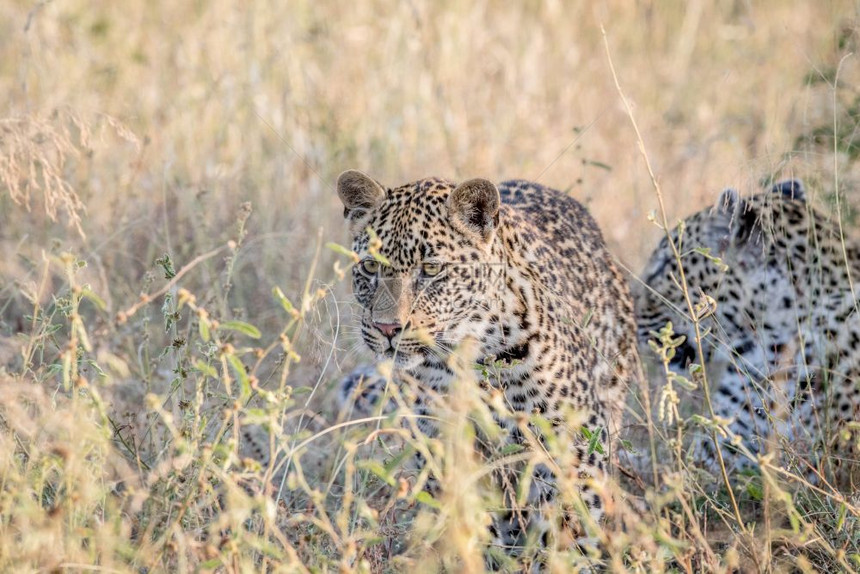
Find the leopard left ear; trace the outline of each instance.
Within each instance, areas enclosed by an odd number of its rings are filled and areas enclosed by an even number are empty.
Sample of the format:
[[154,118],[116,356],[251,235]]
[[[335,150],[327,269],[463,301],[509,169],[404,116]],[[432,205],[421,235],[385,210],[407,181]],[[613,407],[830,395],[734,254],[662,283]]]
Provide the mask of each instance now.
[[455,229],[468,236],[474,236],[485,243],[489,243],[499,222],[499,209],[501,201],[499,191],[493,183],[484,179],[472,179],[460,184],[457,188],[452,191],[447,201],[449,216]]
[[366,221],[370,215],[386,198],[386,192],[380,184],[362,172],[355,170],[349,170],[342,173],[337,180],[337,193],[344,206],[344,216],[350,223],[351,232],[355,234],[358,230],[363,228]]
[[744,203],[736,189],[732,188],[727,188],[722,191],[717,201],[714,205],[711,212],[712,214],[721,215],[732,217],[737,212],[744,207]]

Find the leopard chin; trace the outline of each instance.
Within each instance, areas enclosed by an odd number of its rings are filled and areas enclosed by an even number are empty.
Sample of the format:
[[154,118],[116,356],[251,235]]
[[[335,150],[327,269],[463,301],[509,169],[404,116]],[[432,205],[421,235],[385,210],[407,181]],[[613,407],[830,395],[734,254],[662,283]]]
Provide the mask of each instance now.
[[424,360],[424,355],[420,353],[407,353],[399,350],[389,349],[381,353],[377,353],[377,359],[380,361],[391,361],[393,360],[395,368],[402,370],[409,370],[418,367]]

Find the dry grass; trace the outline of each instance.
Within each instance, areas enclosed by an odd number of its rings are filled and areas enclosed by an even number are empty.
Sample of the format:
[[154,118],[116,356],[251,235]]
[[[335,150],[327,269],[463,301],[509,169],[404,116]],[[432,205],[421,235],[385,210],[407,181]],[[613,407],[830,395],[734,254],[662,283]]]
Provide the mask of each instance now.
[[[398,478],[398,442],[427,452],[440,469],[481,467],[453,440],[422,444],[389,419],[351,424],[334,412],[329,384],[356,362],[347,286],[338,274],[349,261],[321,245],[345,240],[332,176],[355,166],[392,185],[427,175],[533,179],[570,192],[594,212],[615,255],[635,273],[662,232],[648,220],[658,202],[608,65],[600,25],[607,30],[609,49],[664,194],[669,221],[710,204],[724,185],[749,190],[774,177],[803,177],[820,206],[841,196],[850,234],[859,180],[860,69],[856,6],[850,2],[550,2],[540,3],[328,2],[13,2],[0,3],[0,377],[0,569],[206,570],[349,571],[480,567],[481,507],[494,501],[478,482],[434,507]],[[645,496],[651,510],[640,517],[622,510],[605,532],[606,562],[616,570],[714,572],[859,568],[856,508],[839,494],[801,484],[789,491],[775,468],[756,478],[733,512],[725,494],[675,459],[661,469],[662,489],[631,481],[627,488]],[[250,458],[261,435],[280,456]],[[561,573],[578,557],[553,554],[549,563]],[[476,407],[452,414],[452,425],[466,424]]]

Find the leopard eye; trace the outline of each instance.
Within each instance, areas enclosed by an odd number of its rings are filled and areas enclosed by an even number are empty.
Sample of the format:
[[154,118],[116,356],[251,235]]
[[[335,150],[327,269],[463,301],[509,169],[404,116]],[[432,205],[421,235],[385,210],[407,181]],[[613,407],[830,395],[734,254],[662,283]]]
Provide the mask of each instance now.
[[437,275],[442,271],[443,267],[442,263],[431,262],[427,262],[422,265],[422,272],[425,276],[429,277],[433,277]]
[[380,263],[375,259],[369,258],[365,259],[361,262],[361,266],[364,272],[370,275],[374,275],[378,272],[380,267]]

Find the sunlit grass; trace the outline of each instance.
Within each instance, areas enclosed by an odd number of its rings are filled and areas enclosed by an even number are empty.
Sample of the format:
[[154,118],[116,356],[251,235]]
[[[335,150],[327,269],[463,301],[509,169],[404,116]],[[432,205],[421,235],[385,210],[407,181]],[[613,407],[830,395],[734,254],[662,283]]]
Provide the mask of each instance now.
[[[482,401],[464,385],[439,440],[411,434],[408,408],[356,421],[336,409],[332,384],[365,356],[353,324],[346,270],[353,259],[325,245],[347,241],[332,177],[346,168],[359,167],[390,185],[427,176],[535,179],[570,193],[590,207],[619,261],[635,273],[660,236],[657,198],[608,64],[600,25],[666,203],[665,225],[710,203],[728,184],[750,191],[777,177],[802,177],[822,208],[839,198],[846,234],[853,234],[857,181],[857,60],[856,8],[849,2],[710,5],[705,2],[504,3],[356,2],[15,2],[0,5],[0,412],[0,570],[210,571],[431,571],[481,568],[487,509],[501,500],[484,478],[488,469],[465,440],[482,411]],[[705,572],[858,569],[857,508],[850,494],[788,474],[772,459],[756,475],[725,484],[690,465],[683,436],[657,416],[662,380],[658,370],[652,385],[632,390],[622,462],[607,490],[607,522],[596,533],[602,551],[593,557],[557,550],[543,556],[552,571],[567,572],[573,564],[603,564],[615,570]],[[428,498],[407,454],[419,449],[444,486],[440,500]]]

